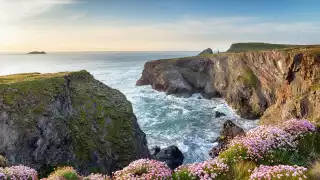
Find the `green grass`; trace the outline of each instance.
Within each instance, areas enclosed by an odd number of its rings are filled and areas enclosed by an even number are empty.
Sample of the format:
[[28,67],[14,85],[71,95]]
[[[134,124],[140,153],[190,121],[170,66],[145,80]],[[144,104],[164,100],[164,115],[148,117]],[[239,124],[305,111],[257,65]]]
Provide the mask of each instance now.
[[259,80],[258,79],[251,69],[249,69],[249,68],[245,70],[241,75],[237,77],[237,80],[240,81],[244,82],[245,84],[255,88],[257,88],[259,84]]
[[247,43],[238,43],[232,44],[230,48],[226,51],[229,52],[238,52],[255,51],[268,50],[279,49],[295,47],[302,47],[306,45],[298,45],[280,44],[273,44],[267,43],[253,42],[249,42]]

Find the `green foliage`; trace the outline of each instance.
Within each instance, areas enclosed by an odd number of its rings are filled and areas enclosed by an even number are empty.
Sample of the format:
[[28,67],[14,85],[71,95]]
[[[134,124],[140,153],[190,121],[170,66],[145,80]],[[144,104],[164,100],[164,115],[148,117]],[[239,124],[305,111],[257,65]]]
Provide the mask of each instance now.
[[230,173],[227,175],[231,178],[228,179],[237,180],[244,180],[249,179],[251,173],[257,166],[254,162],[250,161],[240,161],[231,165]]
[[249,69],[244,70],[246,71],[241,74],[241,75],[237,77],[237,80],[240,81],[244,82],[245,84],[250,86],[251,87],[257,88],[259,84],[259,80],[256,76],[251,69],[247,68]]
[[0,167],[6,167],[7,165],[7,159],[4,157],[0,155]]
[[280,49],[294,47],[303,47],[300,45],[295,45],[277,44],[262,43],[256,42],[249,42],[247,43],[236,43],[231,45],[231,47],[226,51],[229,52],[238,52],[255,51],[265,50]]
[[246,160],[247,156],[247,150],[243,147],[240,145],[235,145],[221,152],[218,157],[223,159],[225,163],[230,165],[235,163],[239,161]]
[[77,174],[74,172],[65,172],[62,176],[67,180],[78,180],[79,179]]

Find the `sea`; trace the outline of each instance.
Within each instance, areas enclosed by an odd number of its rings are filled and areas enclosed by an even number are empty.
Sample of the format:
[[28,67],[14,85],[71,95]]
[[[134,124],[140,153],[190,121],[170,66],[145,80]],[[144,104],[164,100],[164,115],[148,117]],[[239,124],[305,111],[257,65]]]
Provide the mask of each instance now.
[[[221,127],[226,120],[231,120],[245,129],[249,129],[257,126],[257,121],[243,119],[236,115],[233,109],[228,106],[224,100],[218,98],[209,100],[202,98],[200,94],[195,94],[189,98],[181,98],[177,97],[153,90],[150,86],[135,86],[136,81],[140,78],[145,62],[152,60],[190,56],[194,56],[198,52],[50,52],[45,55],[28,55],[20,53],[4,53],[0,54],[0,75],[32,72],[49,73],[69,71],[87,70],[97,79],[109,86],[117,89],[126,95],[127,99],[132,103],[135,115],[141,128],[146,134],[149,148],[156,146],[163,148],[172,145],[176,145],[183,153],[185,157],[184,163],[200,162],[209,158],[208,152],[215,144],[213,141],[218,137]],[[215,117],[215,112],[223,112],[226,116],[218,118]]]

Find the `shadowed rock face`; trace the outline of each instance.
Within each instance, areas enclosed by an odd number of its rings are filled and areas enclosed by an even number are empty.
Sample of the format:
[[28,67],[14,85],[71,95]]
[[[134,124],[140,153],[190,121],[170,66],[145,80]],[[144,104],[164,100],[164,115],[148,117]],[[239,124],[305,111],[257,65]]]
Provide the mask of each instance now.
[[183,164],[184,157],[182,153],[178,148],[177,146],[169,146],[169,147],[162,149],[159,148],[161,147],[156,147],[153,149],[152,158],[159,161],[165,162],[168,166],[169,168],[173,170]]
[[[319,56],[320,48],[315,46],[311,47],[295,48],[269,51],[264,51],[233,53],[224,53],[175,59],[155,60],[146,63],[141,78],[137,81],[137,85],[150,85],[155,89],[161,91],[165,91],[169,94],[175,94],[187,97],[196,92],[200,92],[206,97],[223,97],[231,107],[235,109],[240,116],[249,119],[255,119],[260,118],[269,107],[275,104],[282,98],[278,97],[286,93],[285,99],[278,103],[277,108],[265,115],[279,113],[281,109],[281,116],[273,117],[283,119],[288,116],[314,119],[319,119],[319,114],[313,109],[319,106],[319,75],[320,71],[319,64]],[[288,103],[288,90],[287,86],[294,89],[289,90],[294,96],[307,94],[297,105],[302,110],[289,110],[294,107]],[[284,108],[284,101],[289,104]],[[296,111],[304,111],[301,115]],[[290,115],[283,115],[288,113]]]
[[66,165],[74,166],[81,174],[86,175],[93,172],[109,173],[127,165],[134,160],[149,157],[145,134],[140,129],[130,103],[123,94],[116,90],[111,88],[96,80],[86,71],[52,74],[23,74],[0,77],[0,154],[5,156],[8,160],[9,165],[15,165],[22,164],[37,169],[40,175],[45,175],[56,167]]
[[244,130],[240,127],[233,123],[232,121],[228,120],[226,122],[225,121],[221,130],[220,135],[215,142],[219,143],[218,144],[217,146],[213,147],[209,153],[209,155],[213,158],[214,158],[219,155],[220,152],[225,149],[228,144],[231,140],[237,136],[244,136],[245,134]]

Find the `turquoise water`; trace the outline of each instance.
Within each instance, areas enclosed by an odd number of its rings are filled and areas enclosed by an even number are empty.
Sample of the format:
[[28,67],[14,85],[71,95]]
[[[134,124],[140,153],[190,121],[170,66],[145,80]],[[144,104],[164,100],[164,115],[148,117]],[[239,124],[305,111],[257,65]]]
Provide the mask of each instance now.
[[[219,134],[220,128],[224,121],[228,119],[232,120],[246,129],[256,126],[256,121],[250,121],[239,118],[233,111],[222,99],[217,99],[209,100],[197,98],[201,95],[196,94],[189,98],[179,98],[172,96],[167,96],[162,92],[158,92],[154,90],[149,86],[138,87],[134,84],[140,77],[145,62],[150,60],[166,58],[171,58],[196,55],[196,52],[80,52],[71,52],[69,53],[50,53],[46,55],[3,54],[0,54],[0,75],[30,72],[50,72],[73,71],[85,69],[89,71],[95,78],[112,87],[118,89],[125,94],[128,99],[132,102],[135,113],[142,130],[146,133],[149,147],[157,145],[164,147],[171,145],[176,145],[181,149],[185,156],[185,163],[198,162],[209,158],[208,152],[213,146],[212,140],[216,138]],[[214,117],[215,111],[224,112],[227,116],[219,118]]]

